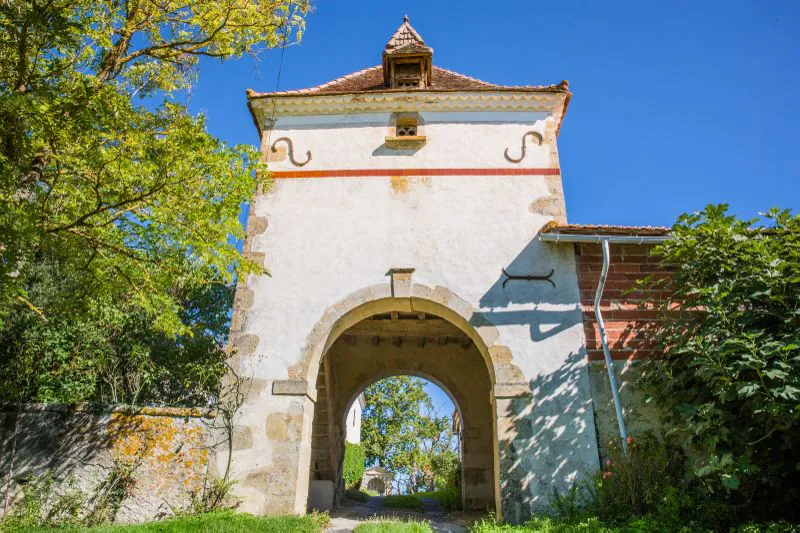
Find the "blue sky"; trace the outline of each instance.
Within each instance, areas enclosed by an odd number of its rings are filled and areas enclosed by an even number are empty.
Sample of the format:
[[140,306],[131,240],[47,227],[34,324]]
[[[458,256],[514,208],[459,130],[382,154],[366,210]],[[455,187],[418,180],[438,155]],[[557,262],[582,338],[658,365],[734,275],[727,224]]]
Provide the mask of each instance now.
[[[309,87],[380,62],[382,47],[406,15],[434,51],[434,64],[498,84],[554,84],[566,78],[574,95],[558,140],[569,222],[669,226],[680,213],[699,209],[708,203],[729,203],[737,215],[750,217],[773,206],[799,208],[800,187],[800,1],[549,2],[417,1],[318,0],[309,16],[303,43],[286,48],[281,74],[280,89]],[[275,90],[281,51],[275,50],[263,54],[258,62],[250,58],[230,62],[204,61],[189,103],[193,111],[207,114],[210,132],[231,144],[259,142],[246,107],[245,89]],[[433,385],[427,387],[436,406],[451,411],[446,395]]]
[[[670,225],[681,212],[696,210],[708,203],[729,202],[734,212],[747,217],[773,206],[797,209],[800,198],[800,97],[800,2],[518,2],[501,4],[472,1],[377,1],[318,0],[308,19],[303,43],[286,48],[280,82],[281,89],[312,86],[380,62],[382,48],[405,14],[434,51],[434,64],[491,82],[503,84],[551,84],[567,78],[574,95],[558,141],[569,222],[580,223]],[[280,52],[273,49],[256,61],[249,58],[229,62],[205,61],[190,101],[191,110],[208,114],[210,132],[229,142],[257,144],[257,135],[246,108],[244,89],[275,90]]]

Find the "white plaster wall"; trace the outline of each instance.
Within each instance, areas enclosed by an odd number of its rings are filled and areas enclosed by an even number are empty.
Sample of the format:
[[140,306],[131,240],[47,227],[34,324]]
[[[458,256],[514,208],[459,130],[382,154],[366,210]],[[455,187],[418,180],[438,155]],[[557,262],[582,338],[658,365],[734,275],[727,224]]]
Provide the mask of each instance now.
[[[507,147],[512,157],[519,158],[522,134],[533,129],[545,138],[547,127],[555,120],[546,112],[429,112],[420,114],[421,122],[418,134],[427,136],[426,146],[417,151],[388,149],[384,145],[385,136],[394,134],[394,128],[390,127],[391,113],[368,113],[348,115],[298,116],[276,117],[274,129],[268,135],[271,141],[284,136],[290,137],[294,144],[296,159],[302,162],[308,149],[312,152],[312,160],[301,170],[376,168],[431,168],[466,167],[489,168],[550,167],[555,144],[549,143],[538,147],[529,143],[525,160],[519,165],[508,163],[503,154]],[[271,170],[299,170],[287,160],[270,162]]]
[[361,444],[360,434],[362,421],[362,408],[359,400],[356,400],[352,405],[346,419],[346,442],[353,444]]
[[[530,382],[534,398],[498,404],[498,410],[513,410],[513,417],[524,419],[526,428],[519,433],[525,458],[510,482],[528,495],[531,508],[544,504],[554,486],[565,487],[572,479],[597,467],[597,450],[587,372],[574,256],[570,247],[552,247],[537,242],[533,237],[553,217],[539,213],[533,203],[552,194],[545,176],[422,176],[401,178],[385,177],[276,179],[268,193],[255,199],[251,215],[268,218],[268,230],[252,239],[252,252],[263,252],[270,276],[250,277],[246,284],[254,293],[254,301],[245,318],[243,333],[259,336],[255,357],[240,360],[242,374],[269,381],[289,378],[289,369],[299,361],[308,335],[328,307],[361,288],[389,282],[388,269],[412,266],[414,283],[447,288],[479,310],[477,318],[495,325],[501,334],[498,343],[510,347],[514,363]],[[518,166],[502,157],[506,147],[514,158],[519,156],[522,134],[533,129],[544,135],[551,116],[546,113],[474,113],[423,113],[421,134],[427,136],[427,144],[418,151],[394,151],[384,147],[384,136],[391,134],[389,113],[308,117],[279,117],[268,138],[291,137],[297,160],[304,161],[307,149],[313,153],[311,163],[299,169],[286,160],[269,164],[272,170],[306,170],[393,168],[545,168],[557,166],[557,150],[551,138],[541,146],[527,145],[527,158]],[[514,274],[546,274],[553,268],[555,288],[545,282],[510,281],[503,289],[502,267]]]

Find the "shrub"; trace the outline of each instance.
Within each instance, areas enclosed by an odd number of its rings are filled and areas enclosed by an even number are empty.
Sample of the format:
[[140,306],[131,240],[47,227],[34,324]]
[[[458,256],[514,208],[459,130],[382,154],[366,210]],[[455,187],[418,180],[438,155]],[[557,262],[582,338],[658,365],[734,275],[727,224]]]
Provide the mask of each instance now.
[[598,514],[603,520],[611,523],[652,514],[660,516],[665,522],[680,522],[681,513],[691,504],[691,498],[682,490],[683,456],[679,450],[665,445],[652,435],[646,435],[640,439],[628,436],[628,452],[624,453],[617,441],[610,443],[608,456],[605,460],[602,470],[596,474],[594,495]]
[[89,493],[75,487],[73,482],[68,482],[63,490],[58,490],[50,473],[29,479],[23,486],[21,498],[6,516],[0,520],[0,529],[51,528],[69,526],[89,526],[99,524],[112,523],[122,502],[130,493],[134,485],[133,468],[117,462],[105,478]]
[[672,231],[673,237],[653,252],[673,272],[669,279],[649,279],[641,287],[664,295],[659,304],[664,320],[653,322],[648,337],[665,355],[652,363],[651,384],[658,399],[668,408],[673,435],[698,458],[692,464],[694,477],[704,493],[701,500],[715,498],[730,506],[727,513],[738,513],[741,518],[797,518],[800,511],[800,447],[795,445],[800,439],[800,246],[800,218],[787,211],[772,210],[761,219],[739,220],[727,214],[727,205],[708,206],[703,212],[680,216]]
[[361,482],[365,468],[366,454],[364,447],[359,444],[345,443],[345,450],[344,464],[342,474],[345,483],[345,487],[349,489],[358,487]]
[[185,509],[177,510],[173,509],[177,515],[194,515],[236,509],[242,501],[232,495],[232,490],[238,481],[208,476],[205,481],[201,490],[189,492],[189,504]]

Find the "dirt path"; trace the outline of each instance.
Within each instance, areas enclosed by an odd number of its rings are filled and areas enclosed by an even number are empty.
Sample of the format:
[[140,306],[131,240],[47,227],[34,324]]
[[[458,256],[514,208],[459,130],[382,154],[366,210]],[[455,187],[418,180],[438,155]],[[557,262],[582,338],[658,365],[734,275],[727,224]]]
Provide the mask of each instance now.
[[405,509],[383,508],[383,497],[377,496],[363,503],[353,502],[332,512],[330,525],[325,531],[330,533],[349,532],[361,523],[372,519],[381,518],[407,520],[428,521],[432,529],[438,533],[467,533],[465,525],[471,522],[471,519],[460,513],[446,513],[438,502],[430,498],[422,498],[423,511],[419,512]]

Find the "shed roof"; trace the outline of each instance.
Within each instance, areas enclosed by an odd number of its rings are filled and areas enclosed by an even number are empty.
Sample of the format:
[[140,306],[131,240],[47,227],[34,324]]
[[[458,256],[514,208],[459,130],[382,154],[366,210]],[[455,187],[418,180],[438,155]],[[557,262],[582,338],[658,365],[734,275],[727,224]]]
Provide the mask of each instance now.
[[582,235],[597,235],[595,234],[622,236],[665,236],[669,234],[671,230],[667,227],[655,226],[634,226],[612,225],[578,224],[559,224],[554,222],[550,222],[541,229],[540,234]]

